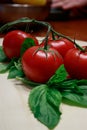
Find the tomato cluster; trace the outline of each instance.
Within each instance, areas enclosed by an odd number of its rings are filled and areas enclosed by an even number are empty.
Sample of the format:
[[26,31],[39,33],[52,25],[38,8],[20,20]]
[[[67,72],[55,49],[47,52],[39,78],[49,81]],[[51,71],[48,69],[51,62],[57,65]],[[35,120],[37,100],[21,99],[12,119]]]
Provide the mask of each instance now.
[[[30,34],[23,31],[18,30],[14,30],[6,34],[3,41],[3,49],[7,57],[10,59],[15,58],[13,57],[19,58],[20,56],[20,51],[23,43],[26,38],[31,38],[34,40],[35,46],[33,46],[27,49],[22,56],[21,61],[23,70],[27,78],[35,82],[46,83],[49,79],[55,72],[59,67],[62,64],[64,64],[66,69],[69,74],[71,78],[83,79],[87,79],[87,68],[86,70],[87,64],[87,52],[85,51],[85,52],[77,48],[72,41],[71,41],[66,38],[57,38],[57,40],[49,39],[47,40],[49,41],[42,41],[41,45],[36,38]],[[45,42],[47,42],[47,46],[45,49]],[[86,48],[86,47],[83,49],[86,50]]]

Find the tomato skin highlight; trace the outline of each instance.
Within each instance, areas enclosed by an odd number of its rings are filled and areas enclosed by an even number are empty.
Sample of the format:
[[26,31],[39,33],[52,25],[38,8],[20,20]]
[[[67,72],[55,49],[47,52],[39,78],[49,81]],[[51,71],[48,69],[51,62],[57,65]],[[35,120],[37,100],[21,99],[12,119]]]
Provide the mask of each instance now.
[[64,64],[67,71],[71,77],[72,78],[76,79],[74,78],[79,79],[87,79],[87,52],[83,52],[76,48],[69,50],[65,56],[64,59]]
[[3,43],[3,49],[6,55],[9,59],[13,59],[11,58],[16,57],[18,58],[20,56],[20,52],[21,46],[25,39],[28,38],[32,38],[35,42],[36,45],[38,45],[38,40],[34,37],[32,35],[20,30],[14,30],[12,31],[7,33],[4,38]]
[[46,53],[44,50],[40,49],[39,50],[37,49],[41,47],[38,46],[34,46],[30,48],[29,48],[24,54],[22,58],[22,66],[25,74],[27,78],[35,82],[44,83],[48,81],[49,79],[55,72],[60,65],[63,64],[63,60],[60,54],[56,52],[57,51],[53,49],[47,50],[46,49]]
[[[73,49],[71,48],[75,48],[74,43],[73,43],[67,39],[63,38],[59,38],[61,39],[53,40],[48,40],[48,45],[52,48],[56,49],[62,56],[63,57],[64,57],[68,50]],[[45,44],[43,43],[42,43],[41,46]]]

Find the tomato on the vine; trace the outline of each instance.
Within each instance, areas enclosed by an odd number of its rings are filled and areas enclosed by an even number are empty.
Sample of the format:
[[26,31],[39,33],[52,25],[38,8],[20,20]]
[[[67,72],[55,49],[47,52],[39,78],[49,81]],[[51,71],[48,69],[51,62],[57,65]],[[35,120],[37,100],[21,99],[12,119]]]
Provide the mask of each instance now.
[[62,63],[63,65],[63,59],[62,57],[55,49],[51,48],[49,50],[45,50],[42,48],[38,46],[34,46],[26,50],[22,57],[22,66],[25,74],[27,78],[35,82],[44,83],[48,81],[49,79],[55,72]]
[[65,56],[64,59],[64,64],[67,71],[71,77],[71,78],[82,79],[87,79],[87,52],[85,48],[85,51],[82,51],[77,48],[75,48],[70,50],[69,50]]
[[37,39],[33,36],[30,34],[20,30],[14,30],[9,32],[5,35],[3,42],[3,49],[6,55],[9,59],[13,59],[11,58],[16,57],[18,58],[20,55],[20,51],[22,44],[26,38],[32,38],[34,41],[36,46],[37,45],[39,44]]
[[[75,48],[75,47],[74,43],[65,38],[60,38],[56,40],[48,40],[48,45],[53,48],[55,49],[64,57],[68,50],[74,48]],[[41,46],[45,44],[43,43],[42,43]]]

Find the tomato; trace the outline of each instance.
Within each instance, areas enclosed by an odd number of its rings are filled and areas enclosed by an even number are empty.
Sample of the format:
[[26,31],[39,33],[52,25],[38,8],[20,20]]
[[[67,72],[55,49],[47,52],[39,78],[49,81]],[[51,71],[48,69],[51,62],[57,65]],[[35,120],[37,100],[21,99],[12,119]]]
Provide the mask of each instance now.
[[76,48],[69,50],[65,56],[64,59],[64,64],[67,71],[71,77],[71,78],[82,79],[87,79],[87,51],[85,52],[82,51]]
[[13,30],[15,31],[8,32],[5,36],[3,42],[3,49],[7,57],[11,59],[14,57],[19,57],[20,56],[20,52],[21,46],[25,39],[26,38],[32,38],[35,42],[36,45],[38,45],[38,40],[33,36],[32,35],[20,30]]
[[[64,57],[68,50],[74,48],[75,48],[74,43],[73,43],[67,39],[63,38],[56,40],[48,40],[48,45],[53,48],[55,49]],[[43,45],[45,43],[40,44]]]
[[27,78],[35,82],[44,83],[48,81],[49,79],[55,72],[60,65],[63,64],[63,59],[61,55],[55,50],[51,48],[48,50],[43,50],[43,48],[41,48],[38,46],[34,46],[26,50],[22,57],[22,66],[25,74]]

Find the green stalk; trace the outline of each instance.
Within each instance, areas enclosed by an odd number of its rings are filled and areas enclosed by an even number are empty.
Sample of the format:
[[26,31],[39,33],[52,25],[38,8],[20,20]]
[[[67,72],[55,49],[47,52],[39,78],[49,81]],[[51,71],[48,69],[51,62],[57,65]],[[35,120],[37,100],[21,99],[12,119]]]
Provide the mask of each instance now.
[[51,30],[52,35],[52,39],[55,40],[56,40],[55,37],[55,35],[53,31]]
[[14,25],[21,23],[35,23],[43,25],[47,27],[50,26],[47,22],[40,21],[33,19],[27,18],[29,17],[25,17],[20,19],[19,19],[12,22],[9,22],[4,25],[1,27],[0,28],[0,32],[2,33],[13,26]]
[[48,26],[48,30],[46,34],[44,46],[44,49],[47,50],[48,40],[49,35],[51,30],[51,26],[49,24]]

